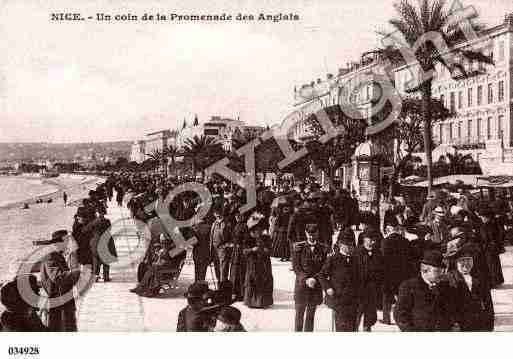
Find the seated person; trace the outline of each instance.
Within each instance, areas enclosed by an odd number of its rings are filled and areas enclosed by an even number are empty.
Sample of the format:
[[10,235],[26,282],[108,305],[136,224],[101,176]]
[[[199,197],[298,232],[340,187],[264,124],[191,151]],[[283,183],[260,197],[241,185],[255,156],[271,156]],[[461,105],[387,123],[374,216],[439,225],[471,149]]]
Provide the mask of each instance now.
[[185,251],[174,257],[170,257],[170,252],[175,246],[172,240],[171,240],[164,234],[160,234],[160,243],[154,246],[153,251],[149,257],[149,265],[146,269],[141,280],[136,288],[130,290],[133,292],[143,296],[156,296],[160,290],[159,271],[166,270],[174,270],[178,273],[180,263],[186,255]]

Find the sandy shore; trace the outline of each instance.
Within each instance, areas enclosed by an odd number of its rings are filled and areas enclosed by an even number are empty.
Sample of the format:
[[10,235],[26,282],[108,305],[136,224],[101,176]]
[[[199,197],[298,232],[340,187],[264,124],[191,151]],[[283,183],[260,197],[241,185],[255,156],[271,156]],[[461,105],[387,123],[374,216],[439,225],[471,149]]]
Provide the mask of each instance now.
[[55,199],[52,203],[35,204],[34,198],[29,201],[22,201],[31,203],[30,208],[25,210],[21,209],[21,204],[13,205],[8,208],[0,208],[0,252],[2,256],[0,263],[0,282],[11,279],[15,274],[21,261],[35,249],[32,244],[33,240],[49,239],[54,231],[60,229],[66,229],[70,230],[73,222],[73,217],[77,209],[75,205],[64,206],[62,199],[62,191],[66,190],[71,201],[76,201],[86,196],[89,190],[95,187],[102,179],[91,177],[86,178],[82,176],[76,177],[65,176],[47,180],[57,187],[55,192],[44,197]]

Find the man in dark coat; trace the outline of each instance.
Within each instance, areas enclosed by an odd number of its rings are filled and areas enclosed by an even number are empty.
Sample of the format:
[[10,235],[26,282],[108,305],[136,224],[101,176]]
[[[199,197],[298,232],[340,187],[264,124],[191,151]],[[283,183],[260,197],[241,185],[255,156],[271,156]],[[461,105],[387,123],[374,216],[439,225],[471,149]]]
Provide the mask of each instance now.
[[295,331],[314,331],[314,326],[315,312],[318,305],[322,304],[323,298],[322,288],[318,276],[325,262],[329,247],[318,241],[319,237],[319,230],[316,222],[310,222],[306,224],[305,233],[306,241],[295,243],[293,250],[293,267],[296,277],[294,290],[295,312]]
[[443,270],[444,266],[442,252],[434,250],[429,250],[424,253],[420,266],[420,275],[402,283],[399,289],[399,293],[397,303],[394,309],[394,318],[401,331],[449,331],[452,329],[454,308],[452,304],[451,290],[447,282],[442,280]]
[[207,218],[203,218],[193,225],[192,229],[194,233],[198,240],[197,244],[193,247],[193,251],[194,271],[195,281],[201,281],[205,280],[208,267],[211,262],[210,245],[210,239],[211,223],[207,222]]
[[383,291],[383,323],[391,325],[391,314],[392,306],[399,291],[399,287],[402,282],[414,276],[414,264],[409,241],[402,236],[397,218],[391,216],[385,224],[385,228],[388,235],[384,240],[382,245],[383,253],[384,276]]
[[[232,231],[231,225],[224,216],[224,211],[222,205],[217,205],[213,211],[215,219],[212,225],[210,233],[210,243],[212,250],[211,252],[214,259],[214,264],[219,270],[219,277],[217,278],[218,282],[221,282],[229,279],[229,272],[233,248],[232,235],[231,231]],[[216,269],[216,275],[218,274]]]
[[384,272],[383,261],[383,257],[376,245],[378,239],[375,232],[367,232],[362,236],[363,240],[362,246],[358,247],[355,252],[355,260],[358,274],[359,292],[359,304],[357,322],[358,326],[363,316],[363,327],[364,331],[371,331],[372,326],[377,322],[378,299],[382,289]]
[[479,251],[474,244],[466,244],[453,256],[456,263],[456,269],[448,273],[448,279],[453,291],[453,296],[455,303],[455,320],[462,331],[493,331],[494,325],[494,308],[490,290],[486,282],[481,281],[478,276],[472,275],[472,271],[474,264],[474,259]]
[[110,282],[110,264],[114,263],[117,259],[117,253],[114,239],[111,234],[110,230],[111,228],[111,221],[105,217],[103,212],[99,212],[98,217],[97,225],[95,229],[98,235],[97,237],[99,242],[93,245],[93,251],[96,256],[97,265],[95,267],[95,273],[98,278],[99,276],[101,267],[103,267],[103,278],[104,282]]
[[40,274],[42,286],[46,292],[48,297],[48,330],[53,331],[77,331],[76,313],[76,306],[72,291],[80,276],[80,270],[77,268],[70,268],[67,263],[62,253],[65,248],[64,240],[67,235],[67,231],[61,230],[53,233],[52,238],[49,244],[56,246],[56,250],[50,253],[41,264]]
[[339,236],[337,243],[338,252],[333,255],[328,257],[318,277],[326,294],[326,304],[334,310],[335,327],[336,331],[357,331],[357,322],[359,285],[358,281],[359,277],[353,253],[355,246],[355,238],[350,228],[346,228],[342,236]]

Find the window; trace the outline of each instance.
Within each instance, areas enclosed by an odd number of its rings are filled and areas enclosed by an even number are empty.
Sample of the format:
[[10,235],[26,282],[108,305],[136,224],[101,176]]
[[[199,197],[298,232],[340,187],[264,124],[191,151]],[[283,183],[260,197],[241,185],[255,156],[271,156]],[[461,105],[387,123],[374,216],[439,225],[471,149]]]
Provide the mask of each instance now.
[[488,84],[488,104],[494,103],[493,102],[493,84]]
[[498,139],[502,139],[503,133],[503,128],[504,116],[502,115],[498,117],[497,130],[497,135]]
[[498,84],[498,101],[500,102],[504,101],[504,81],[500,81]]
[[471,120],[468,121],[467,134],[467,138],[469,138],[469,140],[472,136],[472,127],[473,121]]
[[471,107],[472,106],[473,98],[473,88],[468,88],[468,95],[467,93],[468,101],[468,107]]
[[460,91],[458,93],[458,109],[462,109],[463,107],[463,93],[464,92]]
[[444,94],[441,94],[440,97],[440,101],[443,106],[445,106],[445,98]]
[[455,106],[455,94],[456,93],[452,92],[450,94],[450,108],[451,112],[455,112],[456,107]]
[[443,126],[441,123],[439,126],[439,143],[443,143]]
[[487,119],[487,139],[490,140],[491,138],[491,129],[492,119],[493,118],[489,117]]
[[498,61],[504,61],[505,59],[505,45],[504,41],[500,41],[498,45]]
[[477,139],[479,140],[481,136],[482,119],[478,119],[477,122]]
[[453,123],[450,123],[449,126],[449,140],[450,142],[453,138]]
[[457,133],[458,137],[458,139],[461,139],[462,135],[461,131],[462,127],[462,122],[459,122],[458,125]]
[[477,89],[477,104],[478,106],[482,105],[483,88],[480,84]]

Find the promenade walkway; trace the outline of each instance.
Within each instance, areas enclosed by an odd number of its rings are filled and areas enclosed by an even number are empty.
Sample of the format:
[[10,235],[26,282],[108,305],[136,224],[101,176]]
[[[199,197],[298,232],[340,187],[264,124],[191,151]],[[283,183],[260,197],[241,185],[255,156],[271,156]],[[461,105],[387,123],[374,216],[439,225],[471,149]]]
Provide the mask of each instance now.
[[[136,271],[138,260],[131,265],[122,269],[112,268],[111,273],[112,282],[107,283],[99,282],[83,297],[79,305],[78,319],[79,331],[125,331],[130,332],[153,331],[175,331],[178,313],[187,304],[183,295],[188,285],[193,282],[194,272],[192,263],[186,263],[180,277],[179,288],[157,298],[142,298],[128,291],[136,285]],[[293,331],[294,315],[293,289],[294,275],[289,269],[290,264],[273,260],[274,290],[274,304],[271,308],[263,310],[246,308],[241,302],[235,304],[242,312],[242,322],[248,331]],[[501,257],[506,283],[499,289],[493,291],[496,314],[496,331],[513,331],[513,247],[509,247]],[[108,216],[113,225],[118,253],[121,259],[127,256],[137,257],[144,249],[137,237],[135,223],[129,219],[128,210],[124,207],[117,207],[113,202],[109,208]],[[324,305],[319,307],[316,316],[316,331],[331,331],[331,311]],[[373,331],[399,331],[395,325],[389,326],[378,323]],[[210,270],[206,278],[211,280]]]

